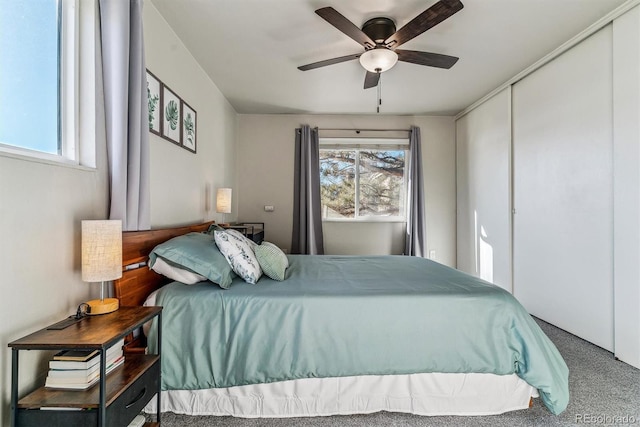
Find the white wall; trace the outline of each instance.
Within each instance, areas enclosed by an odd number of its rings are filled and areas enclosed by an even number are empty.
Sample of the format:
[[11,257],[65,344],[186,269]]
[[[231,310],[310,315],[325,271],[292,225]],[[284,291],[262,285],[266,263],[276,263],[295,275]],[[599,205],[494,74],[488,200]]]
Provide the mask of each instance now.
[[[107,192],[104,147],[104,141],[99,141],[98,170],[83,170],[8,158],[0,156],[0,270],[2,274],[0,281],[0,385],[2,400],[0,408],[0,424],[8,425],[10,393],[10,378],[11,358],[7,343],[74,313],[78,304],[99,294],[98,287],[80,281],[80,221],[84,219],[103,219],[107,213],[106,196]],[[20,390],[29,390],[39,381],[44,381],[45,362],[49,354],[45,352],[20,352]]]
[[457,179],[457,268],[500,286],[512,293],[511,238],[511,117],[510,88],[507,88],[456,121]]
[[[408,129],[412,124],[421,128],[427,223],[427,248],[436,251],[436,261],[455,266],[455,131],[453,117],[401,116],[266,115],[240,115],[237,152],[238,160],[238,206],[242,221],[265,221],[266,239],[290,250],[292,228],[293,196],[293,176],[295,129],[303,124],[325,128]],[[340,253],[353,253],[364,248],[384,248],[395,253],[402,239],[403,227],[377,227],[378,232],[372,233],[373,224],[350,224],[348,235],[343,234],[346,225],[339,223],[324,222],[326,249]],[[264,205],[274,205],[275,212],[264,212]],[[360,242],[353,242],[353,234],[358,234]],[[393,244],[389,244],[390,232],[393,236]]]
[[[221,214],[216,214],[213,200],[217,187],[235,187],[235,142],[237,130],[237,114],[156,9],[152,3],[147,1],[144,7],[144,31],[147,68],[197,112],[197,155],[190,152],[154,134],[150,134],[151,156],[151,225],[155,228],[214,219],[221,222]],[[236,209],[224,219],[231,220],[238,213]],[[208,196],[210,209],[206,211]]]
[[400,255],[404,253],[405,247],[404,235],[406,228],[406,224],[402,222],[367,222],[357,223],[337,222],[324,222],[323,227],[323,233],[325,253],[335,255],[351,255],[355,254],[362,255]]

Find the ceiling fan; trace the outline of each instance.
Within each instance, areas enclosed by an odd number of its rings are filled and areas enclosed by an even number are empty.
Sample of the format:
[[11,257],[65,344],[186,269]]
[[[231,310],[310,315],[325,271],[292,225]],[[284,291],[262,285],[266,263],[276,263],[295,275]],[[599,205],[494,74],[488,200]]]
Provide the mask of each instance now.
[[386,17],[378,17],[366,21],[360,29],[341,14],[331,7],[320,8],[314,12],[342,32],[363,46],[365,52],[338,57],[300,66],[299,70],[306,71],[351,60],[358,59],[366,71],[364,89],[372,88],[377,86],[382,72],[389,70],[399,61],[403,61],[420,65],[449,69],[457,62],[459,58],[436,53],[396,49],[401,45],[412,39],[445,20],[465,7],[459,0],[440,0],[397,31],[393,20]]

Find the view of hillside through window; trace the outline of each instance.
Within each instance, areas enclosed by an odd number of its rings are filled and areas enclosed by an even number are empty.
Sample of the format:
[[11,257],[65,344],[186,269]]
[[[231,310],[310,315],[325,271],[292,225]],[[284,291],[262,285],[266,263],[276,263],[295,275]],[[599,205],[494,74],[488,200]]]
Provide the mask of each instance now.
[[405,162],[406,152],[402,150],[346,149],[320,149],[320,178],[323,219],[352,219],[378,217],[384,217],[405,218]]

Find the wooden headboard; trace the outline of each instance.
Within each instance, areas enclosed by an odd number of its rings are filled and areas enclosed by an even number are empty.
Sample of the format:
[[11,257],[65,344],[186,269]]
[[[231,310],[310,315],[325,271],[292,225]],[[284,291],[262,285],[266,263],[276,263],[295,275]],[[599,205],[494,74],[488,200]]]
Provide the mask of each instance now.
[[211,221],[205,223],[171,228],[142,231],[123,232],[123,274],[121,278],[114,281],[114,287],[115,295],[119,300],[121,306],[141,306],[149,294],[170,280],[149,269],[147,265],[149,252],[158,244],[166,241],[174,237],[192,232],[200,232],[205,231],[215,222]]

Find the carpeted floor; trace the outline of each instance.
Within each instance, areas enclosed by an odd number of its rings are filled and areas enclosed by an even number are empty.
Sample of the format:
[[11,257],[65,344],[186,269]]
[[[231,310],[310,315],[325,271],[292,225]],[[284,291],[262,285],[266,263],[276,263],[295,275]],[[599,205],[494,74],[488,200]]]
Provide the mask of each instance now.
[[245,419],[229,417],[191,416],[163,413],[162,418],[162,427],[212,427],[216,426],[243,427],[285,427],[346,426],[351,427],[390,426],[454,426],[458,427],[471,426],[493,426],[497,427],[530,426],[564,426],[588,424],[599,425],[640,425],[640,370],[614,359],[611,353],[544,322],[538,321],[543,330],[556,345],[563,356],[570,370],[570,402],[568,408],[559,416],[553,416],[536,398],[533,408],[495,416],[467,417],[428,417],[384,412],[368,415],[362,415],[280,419]]

